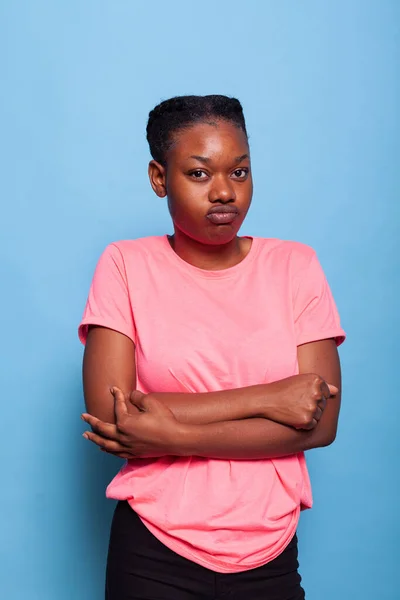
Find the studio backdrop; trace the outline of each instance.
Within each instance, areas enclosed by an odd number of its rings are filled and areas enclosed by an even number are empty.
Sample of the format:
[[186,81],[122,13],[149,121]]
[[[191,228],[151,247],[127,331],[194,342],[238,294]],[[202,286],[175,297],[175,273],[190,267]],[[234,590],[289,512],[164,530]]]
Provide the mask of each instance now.
[[238,97],[243,103],[250,139],[255,189],[252,207],[242,233],[295,240],[314,246],[330,282],[348,338],[340,351],[343,367],[343,404],[337,441],[330,447],[307,454],[314,492],[315,508],[302,514],[299,530],[300,568],[308,600],[395,600],[398,593],[399,486],[398,307],[400,106],[399,61],[400,3],[395,0],[217,1],[64,0],[3,0],[0,5],[1,109],[0,143],[1,245],[1,378],[2,382],[0,532],[0,597],[9,600],[100,600],[103,596],[104,569],[113,503],[105,499],[105,487],[120,466],[119,460],[105,455],[82,439],[81,347],[76,333],[96,261],[108,242],[172,232],[165,201],[154,196],[147,179],[148,150],[144,134],[148,113],[159,101],[175,95],[220,93]]

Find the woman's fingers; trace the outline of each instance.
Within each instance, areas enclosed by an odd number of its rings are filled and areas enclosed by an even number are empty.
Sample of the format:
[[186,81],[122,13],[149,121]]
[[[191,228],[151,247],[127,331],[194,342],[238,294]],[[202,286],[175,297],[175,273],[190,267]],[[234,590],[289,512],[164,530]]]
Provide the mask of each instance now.
[[323,399],[324,398],[329,398],[330,394],[330,390],[328,384],[324,381],[322,381],[320,385],[320,393]]
[[130,395],[130,403],[138,409],[138,411],[144,411],[145,409],[143,402],[147,395],[143,393],[139,390],[133,390]]
[[336,386],[329,384],[328,383],[328,387],[330,395],[333,396],[338,394],[339,390]]
[[314,415],[314,419],[318,422],[320,419],[323,413],[323,408],[322,408],[319,406],[317,406]]
[[327,398],[338,394],[339,390],[337,387],[331,384],[326,383],[325,381],[321,381],[320,386],[320,390],[321,394]]
[[122,421],[125,417],[129,415],[125,397],[124,393],[117,387],[113,387],[110,392],[113,394],[115,403],[115,411],[116,421],[118,422]]
[[322,395],[321,399],[317,401],[317,407],[318,407],[323,411],[325,409],[327,401],[327,397],[323,395]]
[[86,431],[83,435],[84,438],[94,443],[107,452],[119,454],[120,453],[126,453],[126,448],[121,443],[114,440],[108,439],[97,434],[93,432]]
[[300,427],[296,427],[296,429],[301,429],[309,431],[315,428],[318,422],[316,418],[314,416],[312,420],[306,425],[301,425]]
[[93,431],[104,437],[112,439],[118,439],[118,434],[116,426],[110,423],[106,423],[95,417],[89,414],[86,413],[82,414],[82,418],[85,422],[89,424]]

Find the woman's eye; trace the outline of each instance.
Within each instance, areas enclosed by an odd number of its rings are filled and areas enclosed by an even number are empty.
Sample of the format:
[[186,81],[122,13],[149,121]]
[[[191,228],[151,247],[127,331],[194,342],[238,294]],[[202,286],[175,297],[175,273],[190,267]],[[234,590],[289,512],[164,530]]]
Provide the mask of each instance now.
[[234,171],[234,174],[236,178],[243,179],[247,176],[248,172],[248,170],[243,168],[242,169],[238,169]]
[[197,171],[193,171],[191,174],[192,177],[198,179],[203,179],[207,176],[205,172],[201,170],[195,170]]

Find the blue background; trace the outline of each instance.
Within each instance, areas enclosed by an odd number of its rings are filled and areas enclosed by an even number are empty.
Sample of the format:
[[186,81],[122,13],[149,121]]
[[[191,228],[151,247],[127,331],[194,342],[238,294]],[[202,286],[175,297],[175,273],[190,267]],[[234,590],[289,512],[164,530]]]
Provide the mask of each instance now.
[[300,537],[301,570],[309,600],[393,600],[397,597],[399,456],[397,373],[399,178],[399,51],[400,3],[395,0],[301,1],[107,1],[3,1],[0,6],[1,106],[1,290],[3,410],[1,427],[0,564],[1,594],[8,600],[96,600],[103,597],[103,575],[112,502],[105,500],[104,488],[119,466],[117,459],[103,455],[81,438],[83,426],[79,418],[83,406],[80,369],[82,350],[75,334],[97,258],[111,240],[163,233],[171,229],[165,202],[154,196],[147,181],[148,151],[144,133],[148,111],[158,102],[173,95],[219,93],[239,96],[244,106],[251,142],[255,188],[254,202],[242,233],[299,240],[315,247],[331,284],[349,340],[341,349],[345,392],[338,439],[332,447],[310,453],[308,458],[314,487],[315,508],[301,516]]

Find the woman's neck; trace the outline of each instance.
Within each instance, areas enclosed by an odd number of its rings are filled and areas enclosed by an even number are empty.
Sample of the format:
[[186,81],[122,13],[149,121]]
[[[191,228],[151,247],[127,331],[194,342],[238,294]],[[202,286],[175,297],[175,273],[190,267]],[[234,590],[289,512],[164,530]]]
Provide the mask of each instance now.
[[187,236],[178,230],[175,230],[175,235],[167,237],[172,248],[181,259],[195,267],[210,271],[227,269],[234,266],[243,260],[250,250],[252,242],[251,238],[241,238],[237,236],[227,243],[218,245],[204,244],[198,242]]

